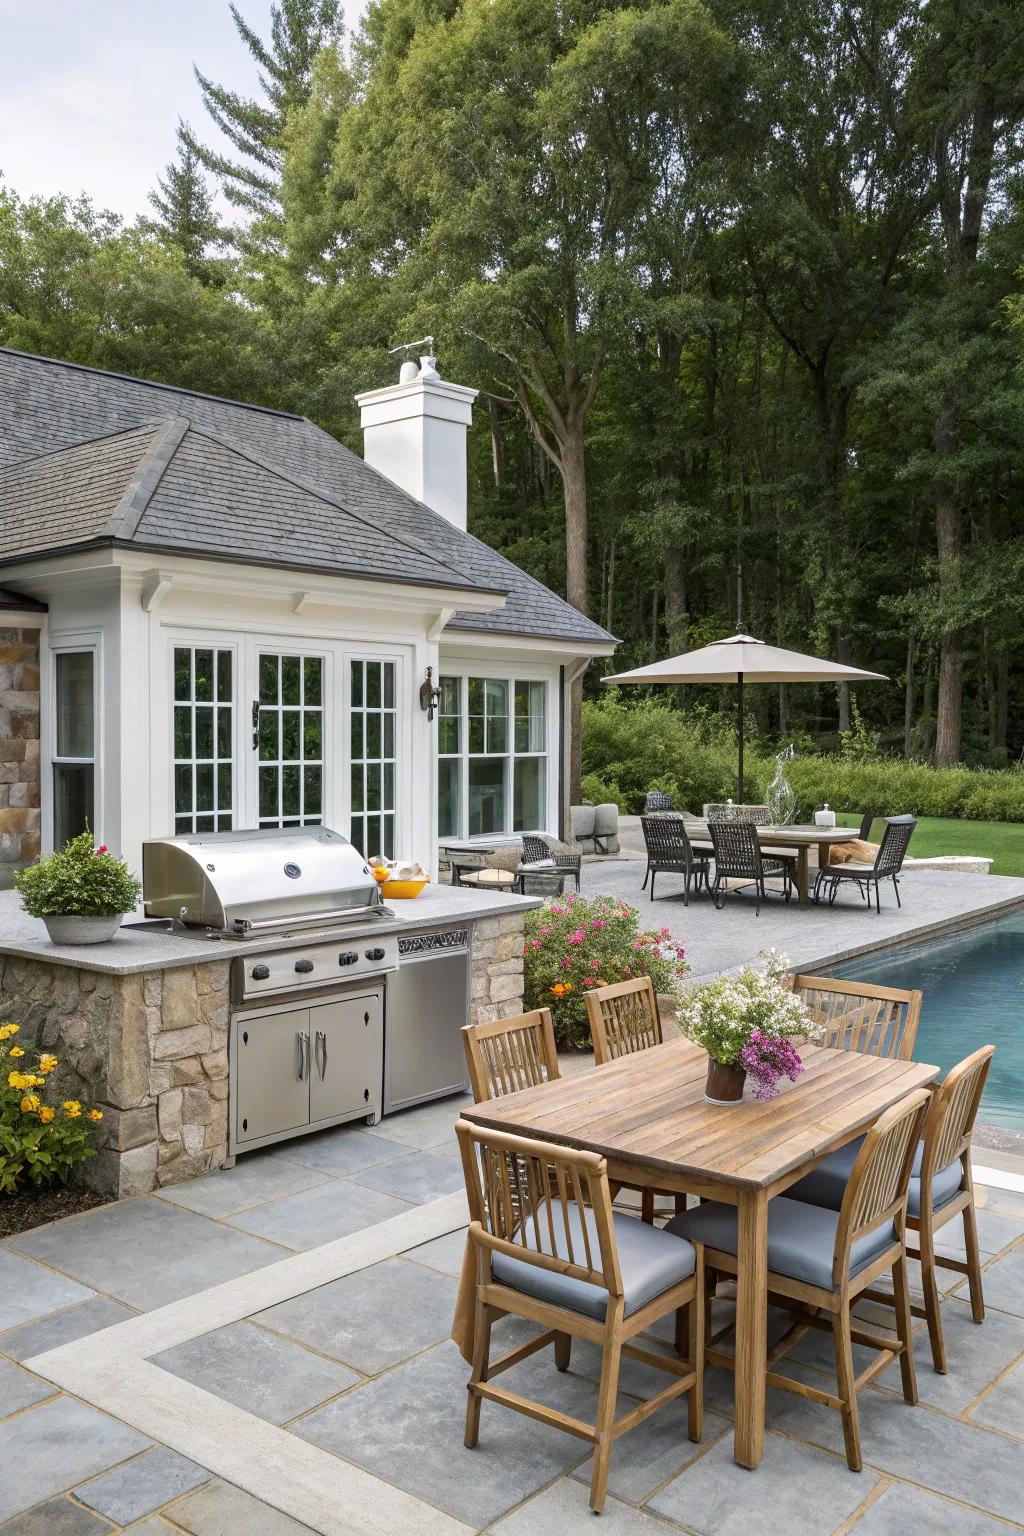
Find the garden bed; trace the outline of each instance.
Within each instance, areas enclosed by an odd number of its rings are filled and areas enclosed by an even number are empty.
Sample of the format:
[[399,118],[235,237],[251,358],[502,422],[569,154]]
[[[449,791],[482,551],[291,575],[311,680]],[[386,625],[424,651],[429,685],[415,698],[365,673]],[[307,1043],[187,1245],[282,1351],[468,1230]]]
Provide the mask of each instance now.
[[75,1215],[108,1202],[108,1197],[89,1189],[60,1187],[44,1191],[28,1191],[14,1195],[0,1195],[0,1240],[4,1239],[67,1216]]

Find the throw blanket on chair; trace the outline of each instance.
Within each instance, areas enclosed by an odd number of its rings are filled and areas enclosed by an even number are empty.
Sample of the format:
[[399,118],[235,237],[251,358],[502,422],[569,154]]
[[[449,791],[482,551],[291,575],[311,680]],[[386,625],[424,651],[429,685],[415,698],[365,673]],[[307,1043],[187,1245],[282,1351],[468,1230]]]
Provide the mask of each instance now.
[[843,843],[832,845],[829,854],[829,863],[834,866],[853,860],[869,864],[873,864],[879,850],[879,845],[874,843],[856,838]]

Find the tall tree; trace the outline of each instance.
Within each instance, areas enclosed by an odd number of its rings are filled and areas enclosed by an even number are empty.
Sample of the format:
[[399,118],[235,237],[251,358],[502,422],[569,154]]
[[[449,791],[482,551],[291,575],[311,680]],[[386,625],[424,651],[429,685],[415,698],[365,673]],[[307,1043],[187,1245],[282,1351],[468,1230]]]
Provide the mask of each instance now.
[[223,245],[225,237],[217,218],[211,193],[202,173],[200,158],[187,124],[179,123],[177,135],[177,157],[157,180],[157,187],[150,194],[149,201],[160,217],[152,223],[163,241],[180,251],[187,271],[204,283],[223,281],[224,263],[216,260],[211,249]]

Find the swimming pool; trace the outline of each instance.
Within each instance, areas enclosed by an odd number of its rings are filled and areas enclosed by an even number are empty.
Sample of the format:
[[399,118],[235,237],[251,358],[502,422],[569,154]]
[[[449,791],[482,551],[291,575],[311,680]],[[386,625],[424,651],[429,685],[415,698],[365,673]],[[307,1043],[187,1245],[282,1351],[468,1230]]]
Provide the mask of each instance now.
[[1024,912],[1017,913],[952,935],[878,953],[831,968],[836,977],[904,988],[920,988],[924,994],[921,1021],[914,1055],[947,1069],[985,1043],[996,1046],[978,1122],[1024,1130]]

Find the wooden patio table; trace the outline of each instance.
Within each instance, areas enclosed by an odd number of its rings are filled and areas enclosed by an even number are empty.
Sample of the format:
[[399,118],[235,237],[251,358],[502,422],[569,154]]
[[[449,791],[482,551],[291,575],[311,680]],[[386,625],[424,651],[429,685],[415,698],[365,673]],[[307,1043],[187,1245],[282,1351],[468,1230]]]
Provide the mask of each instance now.
[[[795,824],[783,826],[755,826],[758,838],[763,849],[781,848],[794,850],[797,854],[795,877],[799,903],[805,905],[810,903],[809,852],[812,847],[817,847],[819,867],[826,867],[830,861],[831,846],[859,838],[859,828],[832,827],[824,828],[809,824]],[[714,854],[710,837],[695,829],[689,832],[691,846],[697,851]]]
[[[707,1056],[687,1039],[677,1039],[606,1065],[463,1109],[463,1118],[485,1126],[603,1154],[611,1180],[692,1194],[738,1206],[738,1254],[734,1456],[739,1465],[756,1468],[763,1455],[766,1376],[767,1236],[768,1200],[783,1192],[832,1151],[862,1134],[889,1106],[938,1077],[939,1067],[807,1045],[801,1049],[806,1069],[794,1083],[784,1082],[777,1100],[722,1108],[704,1103]],[[464,1353],[471,1348],[474,1268],[464,1263],[452,1335]]]

